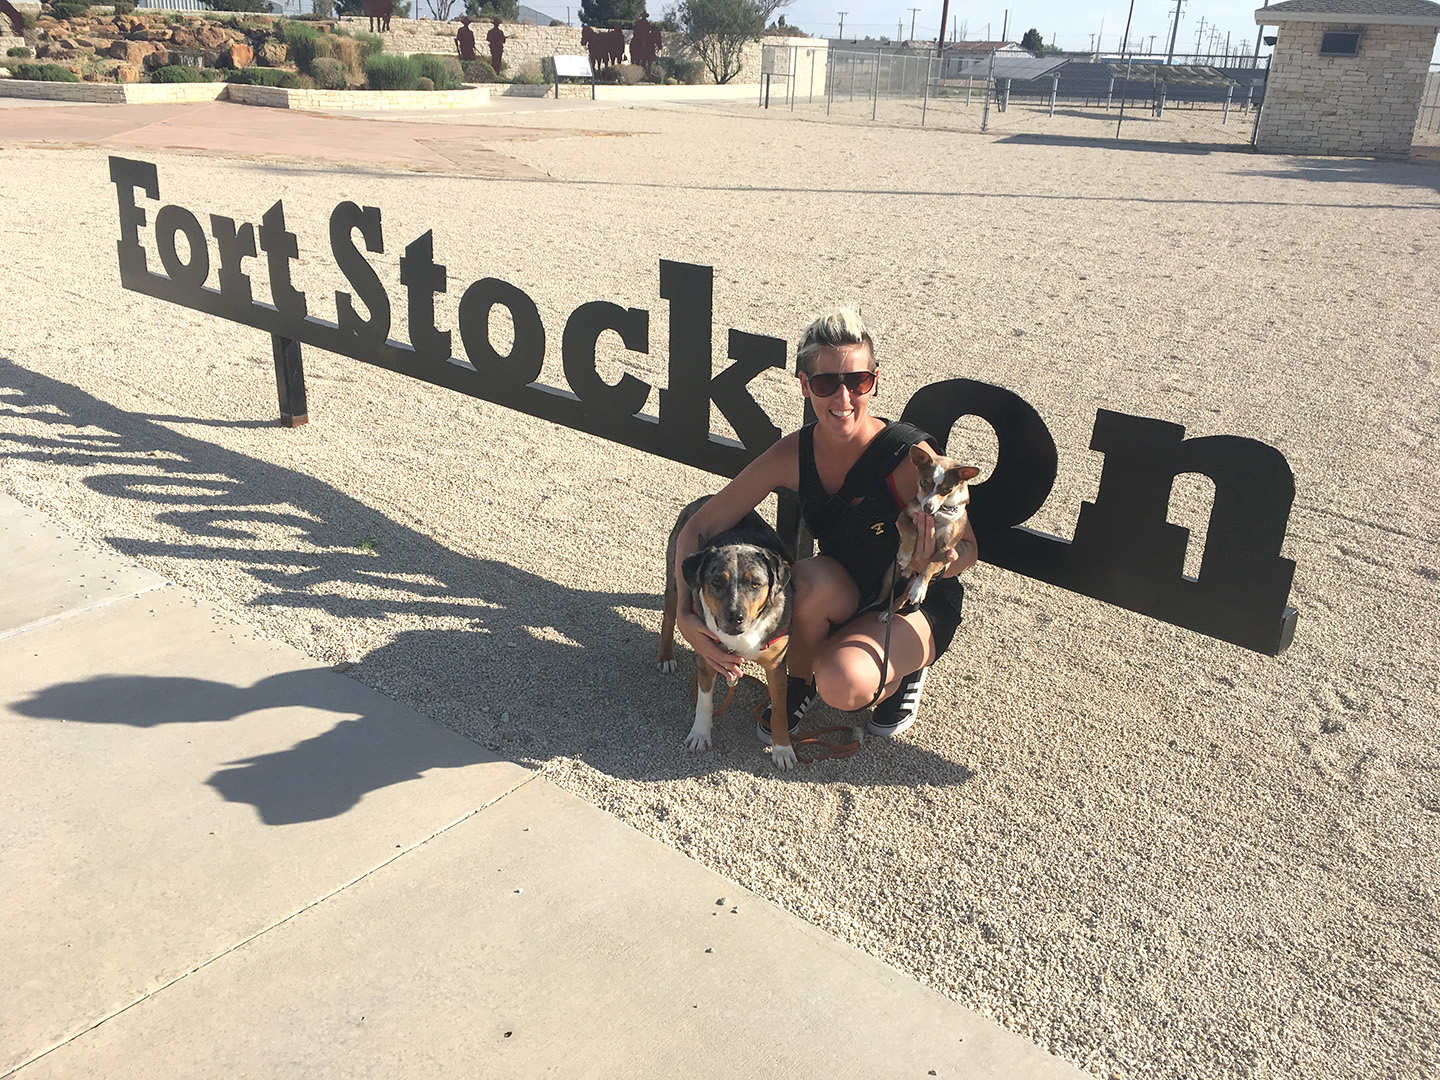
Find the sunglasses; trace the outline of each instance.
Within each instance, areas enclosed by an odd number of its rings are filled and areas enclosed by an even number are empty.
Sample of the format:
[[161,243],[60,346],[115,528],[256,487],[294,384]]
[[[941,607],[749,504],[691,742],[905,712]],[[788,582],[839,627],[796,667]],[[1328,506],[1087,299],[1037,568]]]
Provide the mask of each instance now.
[[813,396],[827,398],[837,393],[842,384],[854,395],[865,395],[872,391],[876,381],[876,372],[872,370],[838,373],[823,373],[811,374],[807,376],[809,388]]

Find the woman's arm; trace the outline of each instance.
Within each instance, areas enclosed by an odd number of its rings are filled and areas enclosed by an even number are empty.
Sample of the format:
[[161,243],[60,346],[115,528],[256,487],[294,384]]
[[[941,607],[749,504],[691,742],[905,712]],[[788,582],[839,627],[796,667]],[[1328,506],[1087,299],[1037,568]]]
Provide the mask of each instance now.
[[707,502],[687,523],[677,539],[674,573],[678,588],[677,628],[686,641],[718,671],[734,682],[741,674],[741,659],[725,649],[693,608],[690,590],[683,584],[682,563],[700,547],[700,537],[713,537],[735,525],[778,487],[798,491],[798,433],[793,433],[773,444]]

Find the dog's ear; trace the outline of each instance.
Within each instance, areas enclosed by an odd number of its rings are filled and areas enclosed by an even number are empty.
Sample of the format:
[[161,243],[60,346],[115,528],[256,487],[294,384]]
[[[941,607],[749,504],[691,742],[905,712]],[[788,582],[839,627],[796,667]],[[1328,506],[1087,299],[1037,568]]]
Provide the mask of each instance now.
[[934,458],[934,456],[923,444],[917,443],[911,446],[909,454],[911,462],[917,467],[924,467],[930,465]]
[[775,552],[766,550],[766,555],[771,573],[772,591],[783,591],[789,584],[791,580],[791,565],[783,556]]
[[979,475],[980,470],[972,466],[961,466],[958,470],[960,482],[967,483]]
[[708,549],[702,549],[683,560],[681,568],[684,579],[687,585],[693,588],[695,587],[708,554]]

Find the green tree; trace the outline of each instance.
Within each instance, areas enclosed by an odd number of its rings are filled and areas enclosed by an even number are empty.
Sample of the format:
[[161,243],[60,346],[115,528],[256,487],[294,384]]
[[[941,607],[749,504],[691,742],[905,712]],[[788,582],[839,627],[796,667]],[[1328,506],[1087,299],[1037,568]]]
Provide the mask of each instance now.
[[765,25],[765,17],[755,0],[682,0],[673,14],[687,42],[695,51],[717,84],[724,84],[740,72],[744,47],[747,42],[758,39]]
[[490,18],[496,15],[505,21],[517,21],[519,17],[518,0],[466,0],[464,5],[466,14],[473,18]]
[[647,9],[645,0],[580,0],[579,19],[583,25],[596,27],[629,26]]
[[1020,43],[1022,47],[1038,57],[1044,55],[1046,48],[1043,39],[1038,29],[1031,27],[1023,36]]

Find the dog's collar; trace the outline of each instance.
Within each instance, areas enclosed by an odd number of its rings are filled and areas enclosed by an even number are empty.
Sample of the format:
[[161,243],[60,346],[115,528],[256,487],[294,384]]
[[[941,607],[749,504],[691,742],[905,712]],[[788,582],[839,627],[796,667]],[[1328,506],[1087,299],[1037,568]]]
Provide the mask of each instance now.
[[957,517],[965,511],[967,505],[962,503],[952,506],[945,504],[941,504],[936,510],[934,516],[939,517]]
[[790,629],[788,624],[766,643],[765,648],[768,649],[789,635]]

